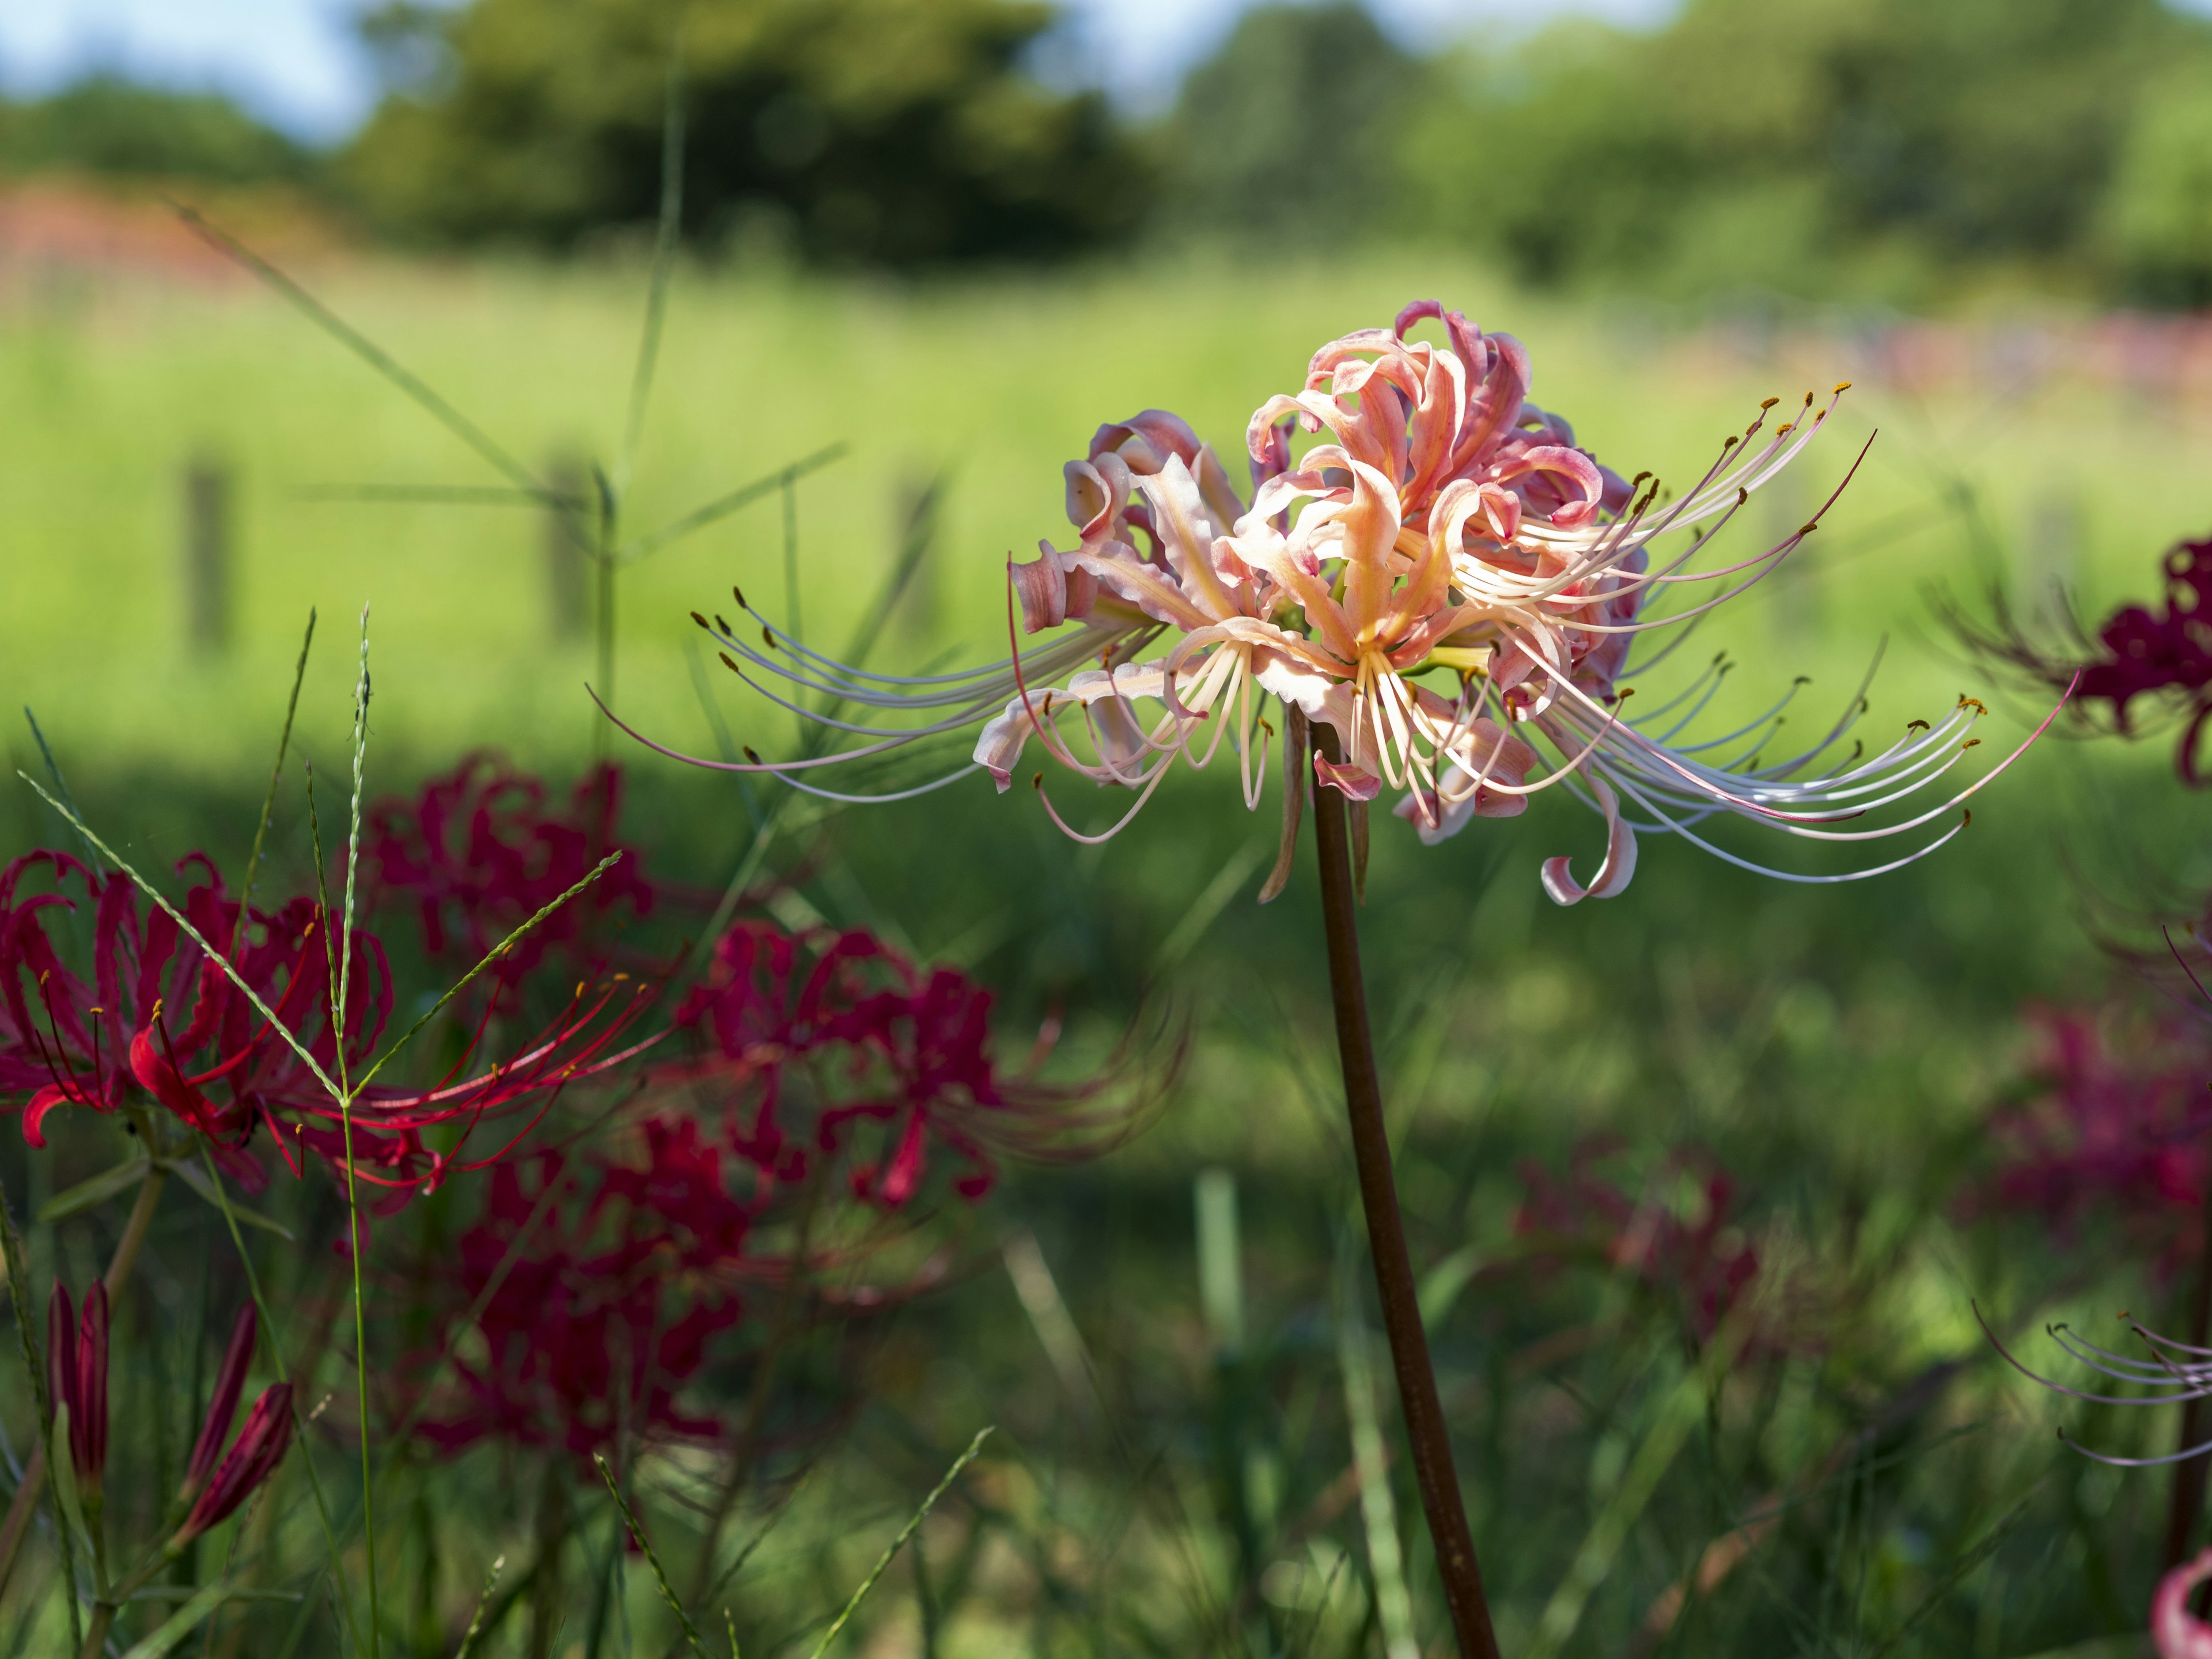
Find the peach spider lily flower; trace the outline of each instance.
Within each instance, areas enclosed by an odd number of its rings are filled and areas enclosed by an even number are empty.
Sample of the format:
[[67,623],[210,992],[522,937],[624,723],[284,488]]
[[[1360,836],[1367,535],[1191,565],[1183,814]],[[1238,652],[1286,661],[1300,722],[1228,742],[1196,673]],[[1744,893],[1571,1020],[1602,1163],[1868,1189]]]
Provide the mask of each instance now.
[[[760,624],[760,639],[694,613],[747,684],[811,720],[835,744],[788,760],[696,763],[768,774],[835,801],[901,799],[956,782],[966,769],[870,794],[815,782],[823,769],[890,757],[919,741],[981,727],[970,757],[1005,790],[1032,734],[1058,762],[1097,783],[1134,789],[1136,802],[1098,841],[1126,826],[1180,757],[1201,768],[1232,742],[1249,808],[1258,805],[1273,727],[1259,712],[1264,692],[1334,732],[1336,750],[1313,757],[1316,775],[1356,801],[1401,789],[1396,809],[1431,844],[1480,817],[1516,815],[1534,792],[1564,784],[1604,817],[1605,860],[1586,887],[1555,857],[1542,870],[1547,891],[1563,905],[1622,891],[1635,869],[1637,830],[1674,832],[1731,862],[1793,880],[1826,882],[1890,871],[1945,844],[1966,817],[1898,859],[1844,874],[1804,875],[1771,869],[1712,845],[1698,826],[1724,812],[1817,841],[1853,843],[1911,832],[1948,817],[2021,752],[1933,807],[1909,806],[1963,759],[1980,704],[1969,698],[1874,755],[1841,750],[1863,700],[1807,750],[1765,760],[1790,696],[1735,731],[1682,741],[1719,690],[1721,659],[1660,706],[1628,714],[1629,681],[1666,659],[1702,617],[1770,573],[1816,527],[1842,486],[1797,530],[1754,556],[1716,564],[1702,558],[1711,538],[1825,427],[1843,390],[1768,431],[1771,398],[1686,494],[1664,502],[1649,473],[1625,481],[1577,446],[1568,423],[1528,403],[1529,362],[1522,347],[1427,301],[1316,352],[1300,392],[1267,399],[1247,428],[1254,492],[1248,506],[1211,450],[1176,416],[1156,410],[1102,428],[1064,475],[1077,545],[1009,567],[1008,628],[1053,635],[1037,648],[965,672],[901,678],[851,668]],[[1640,665],[1627,662],[1637,635],[1668,627],[1676,634]],[[1285,857],[1304,782],[1285,787]],[[1425,319],[1442,325],[1441,344],[1407,337]],[[1328,438],[1293,458],[1292,428]],[[1179,636],[1162,656],[1139,658],[1168,631]]]

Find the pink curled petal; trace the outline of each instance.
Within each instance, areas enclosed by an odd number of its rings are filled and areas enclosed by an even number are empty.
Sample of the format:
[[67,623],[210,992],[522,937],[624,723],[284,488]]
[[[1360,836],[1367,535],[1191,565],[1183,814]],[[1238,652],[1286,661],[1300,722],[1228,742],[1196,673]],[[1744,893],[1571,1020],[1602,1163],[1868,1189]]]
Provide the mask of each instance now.
[[1381,791],[1382,781],[1379,775],[1356,766],[1333,763],[1317,752],[1313,759],[1318,781],[1336,789],[1348,799],[1358,802],[1371,801]]
[[1541,880],[1547,895],[1560,907],[1572,906],[1585,897],[1607,897],[1616,896],[1628,886],[1635,870],[1637,846],[1632,829],[1620,816],[1618,798],[1604,779],[1592,773],[1589,781],[1607,822],[1607,853],[1588,889],[1576,883],[1570,873],[1570,858],[1559,855],[1543,861]]
[[2212,1547],[2163,1576],[2154,1595],[2150,1615],[2150,1629],[2160,1659],[2212,1659],[2212,1626],[2191,1613],[2188,1604],[2191,1593],[2199,1583],[2212,1577]]
[[1036,633],[1059,625],[1068,618],[1068,596],[1066,575],[1056,553],[1047,544],[1040,542],[1040,556],[1033,561],[1009,563],[1009,574],[1022,609],[1024,633]]
[[987,723],[979,734],[972,761],[992,775],[998,792],[1004,794],[1012,786],[1013,766],[1018,763],[1032,725],[1018,699],[1008,709]]

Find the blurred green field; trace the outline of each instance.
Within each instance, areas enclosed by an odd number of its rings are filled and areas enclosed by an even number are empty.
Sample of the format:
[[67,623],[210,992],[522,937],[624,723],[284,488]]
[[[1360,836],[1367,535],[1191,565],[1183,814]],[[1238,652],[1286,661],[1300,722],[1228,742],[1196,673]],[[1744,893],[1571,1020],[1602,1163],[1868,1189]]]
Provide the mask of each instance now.
[[[1696,1556],[1869,1423],[1880,1428],[1850,1472],[1799,1496],[1765,1551],[1645,1651],[2023,1656],[2140,1627],[2163,1482],[2099,1470],[2056,1448],[2051,1404],[1989,1364],[1968,1302],[2037,1316],[2172,1299],[2100,1242],[1961,1220],[1954,1199],[1985,1155],[1978,1125],[2021,1062],[2021,1000],[2088,995],[2110,976],[2083,936],[2068,854],[2124,890],[2149,867],[2186,878],[2197,836],[2160,744],[2133,751],[2051,741],[1978,801],[1972,833],[1907,873],[1840,890],[1761,883],[1678,845],[1649,843],[1627,896],[1558,912],[1537,891],[1540,856],[1596,852],[1595,822],[1553,802],[1426,853],[1381,820],[1364,923],[1417,1263],[1457,1261],[1472,1278],[1433,1322],[1480,1546],[1516,1654],[1685,1371],[1680,1331],[1601,1273],[1534,1285],[1510,1267],[1522,1158],[1559,1166],[1579,1136],[1610,1128],[1645,1160],[1684,1140],[1711,1146],[1738,1174],[1789,1297],[1823,1337],[1721,1389],[1596,1583],[1568,1654],[1628,1652],[1651,1601]],[[1753,527],[1795,526],[1881,428],[1861,475],[1791,571],[1711,632],[1741,661],[1728,696],[1753,709],[1808,673],[1819,714],[1842,704],[1884,635],[1870,732],[1987,687],[1929,628],[1927,588],[2063,571],[2090,609],[2146,589],[2159,551],[2204,524],[2195,476],[2212,409],[2128,394],[2062,361],[2029,387],[1973,379],[1911,392],[1864,376],[1845,328],[1740,338],[1650,313],[1583,311],[1522,295],[1465,264],[1410,255],[1262,269],[1160,264],[933,288],[679,271],[629,520],[644,528],[836,441],[850,453],[798,488],[801,605],[811,637],[841,638],[886,569],[911,492],[941,471],[949,481],[934,568],[894,648],[911,660],[1001,640],[1004,557],[1063,532],[1059,466],[1102,421],[1165,405],[1231,452],[1254,405],[1297,382],[1315,345],[1431,294],[1529,344],[1540,402],[1613,466],[1688,478],[1763,397],[1859,379],[1800,485]],[[1328,1325],[1336,1231],[1348,1214],[1310,878],[1267,911],[1250,905],[1273,805],[1249,820],[1218,774],[1180,781],[1105,851],[1063,842],[1026,794],[971,787],[828,824],[802,894],[815,910],[968,962],[1022,1018],[1065,1006],[1094,1042],[1151,994],[1175,998],[1203,1034],[1182,1091],[1148,1134],[1096,1167],[1022,1175],[991,1201],[976,1237],[1032,1228],[1098,1361],[1121,1437],[1112,1448],[1074,1413],[1004,1275],[988,1269],[899,1322],[876,1358],[875,1396],[770,1594],[802,1610],[857,1577],[878,1540],[848,1516],[895,1513],[978,1424],[997,1420],[1023,1450],[996,1478],[1036,1549],[988,1558],[945,1627],[953,1653],[1227,1650],[1168,1582],[1195,1574],[1228,1606],[1304,1606],[1272,1564],[1322,1559],[1299,1527],[1342,1468]],[[32,705],[92,814],[150,860],[244,840],[307,607],[323,627],[301,713],[304,750],[338,771],[358,607],[373,607],[375,781],[394,789],[483,744],[566,776],[597,741],[588,643],[549,644],[542,525],[526,510],[310,500],[319,485],[495,483],[467,450],[279,300],[238,290],[52,292],[0,310],[0,706]],[[314,289],[526,460],[617,451],[644,285],[636,269],[356,264],[306,274]],[[686,653],[689,617],[738,583],[780,613],[783,523],[773,498],[627,571],[619,588],[619,706],[678,745],[712,752]],[[196,453],[227,456],[240,477],[237,646],[218,662],[194,659],[183,638],[178,471]],[[677,873],[718,879],[751,833],[726,786],[635,755],[629,831]],[[1218,1360],[1199,1315],[1190,1182],[1210,1164],[1242,1179],[1249,1351]],[[899,1592],[872,1613],[872,1653],[917,1651],[920,1603]],[[1925,1366],[1960,1358],[1965,1373],[1899,1427],[1882,1410]],[[59,830],[20,787],[0,811],[9,852]],[[785,741],[784,716],[726,699],[739,738]],[[1984,754],[2018,739],[2024,701],[1996,696]],[[279,860],[307,867],[297,812],[279,822]],[[1319,1650],[1359,1651],[1372,1631],[1344,1618]],[[1412,1547],[1423,1628],[1442,1629]],[[38,769],[26,731],[9,729],[13,763]]]

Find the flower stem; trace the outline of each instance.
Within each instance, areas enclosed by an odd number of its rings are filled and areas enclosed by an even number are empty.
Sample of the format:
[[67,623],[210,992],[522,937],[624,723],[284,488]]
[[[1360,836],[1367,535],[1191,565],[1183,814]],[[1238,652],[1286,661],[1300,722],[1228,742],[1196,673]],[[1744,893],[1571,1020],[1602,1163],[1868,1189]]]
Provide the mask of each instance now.
[[[1355,1160],[1379,1297],[1420,1496],[1462,1659],[1498,1659],[1498,1650],[1462,1497],[1421,1316],[1395,1188],[1358,952],[1356,900],[1344,797],[1334,787],[1315,789],[1316,826],[1328,967]],[[1334,762],[1341,762],[1335,735],[1326,725],[1315,726],[1316,744]]]
[[[2169,1572],[2188,1559],[2193,1534],[2205,1504],[2209,1456],[2197,1456],[2175,1464],[2162,1570]],[[2197,1270],[2188,1309],[2185,1342],[2203,1349],[2212,1325],[2212,1172],[2209,1172],[2199,1217],[2203,1231]],[[2203,1401],[2192,1394],[2183,1403],[2178,1448],[2185,1450],[2200,1443],[2204,1437]]]

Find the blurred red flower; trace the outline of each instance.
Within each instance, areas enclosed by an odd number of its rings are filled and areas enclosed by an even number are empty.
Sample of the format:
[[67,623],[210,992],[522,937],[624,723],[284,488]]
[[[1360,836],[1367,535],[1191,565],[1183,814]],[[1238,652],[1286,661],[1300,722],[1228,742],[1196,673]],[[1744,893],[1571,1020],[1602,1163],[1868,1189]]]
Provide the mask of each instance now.
[[2107,1212],[2155,1255],[2164,1271],[2178,1265],[2190,1224],[2202,1206],[2208,1176],[2205,1132],[2212,1127],[2211,1063],[2199,1025],[2178,1013],[2142,1023],[2117,1042],[2111,1015],[2100,1010],[2031,1007],[2027,1014],[2038,1049],[2029,1097],[1994,1111],[1988,1125],[2000,1158],[1996,1171],[1969,1204],[2037,1214],[2063,1236],[2070,1235],[2093,1212]]
[[1632,1190],[1605,1173],[1603,1167],[1620,1152],[1623,1143],[1611,1136],[1592,1136],[1576,1146],[1563,1178],[1530,1160],[1520,1167],[1527,1194],[1514,1225],[1531,1256],[1556,1262],[1573,1259],[1593,1261],[1629,1275],[1676,1305],[1700,1340],[1709,1339],[1760,1272],[1759,1254],[1735,1218],[1736,1192],[1734,1178],[1710,1153],[1694,1146],[1674,1149]]
[[[752,1206],[728,1189],[720,1153],[690,1121],[654,1116],[638,1127],[643,1162],[546,1150],[494,1170],[483,1215],[459,1238],[441,1337],[450,1340],[463,1310],[482,1300],[480,1352],[472,1342],[453,1362],[457,1384],[443,1390],[416,1431],[449,1451],[488,1437],[564,1448],[580,1456],[610,1449],[623,1431],[641,1439],[714,1439],[721,1427],[714,1417],[686,1413],[678,1397],[703,1366],[708,1339],[735,1326],[741,1312],[734,1279],[753,1220]],[[484,1293],[504,1266],[505,1277],[487,1300]]]
[[958,1172],[950,1184],[962,1198],[980,1198],[996,1180],[998,1152],[1034,1157],[1086,1153],[1130,1119],[1127,1111],[1094,1107],[1117,1067],[1074,1086],[1042,1084],[1035,1075],[1056,1033],[1049,1025],[1020,1073],[1004,1072],[991,1054],[991,991],[950,967],[920,968],[865,932],[791,933],[767,922],[739,922],[719,941],[705,978],[682,1003],[675,1019],[699,1039],[696,1054],[656,1066],[654,1082],[714,1103],[728,1118],[730,1146],[774,1182],[803,1182],[817,1158],[844,1154],[853,1196],[889,1211],[907,1204],[925,1187],[934,1152],[948,1155]]
[[626,908],[633,919],[651,913],[656,896],[637,850],[617,839],[623,781],[617,767],[604,763],[591,769],[573,789],[565,811],[547,806],[548,787],[542,780],[514,771],[496,754],[482,750],[467,756],[451,774],[430,780],[413,799],[389,799],[372,805],[366,816],[362,856],[372,904],[405,901],[415,907],[427,952],[459,969],[473,965],[518,927],[580,881],[611,851],[626,854],[584,892],[544,919],[491,969],[492,981],[504,996],[553,954],[588,972],[609,962],[617,911]]

